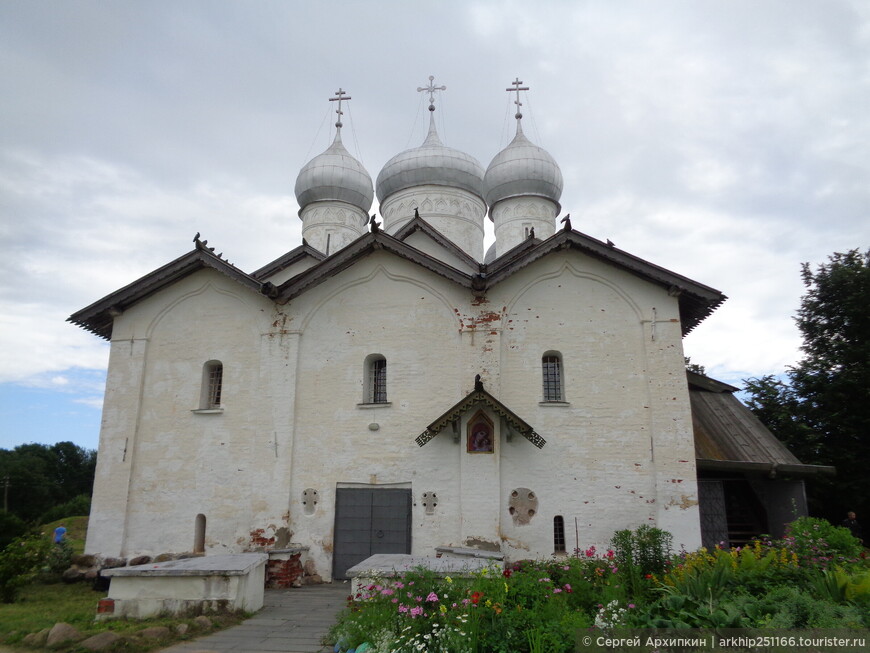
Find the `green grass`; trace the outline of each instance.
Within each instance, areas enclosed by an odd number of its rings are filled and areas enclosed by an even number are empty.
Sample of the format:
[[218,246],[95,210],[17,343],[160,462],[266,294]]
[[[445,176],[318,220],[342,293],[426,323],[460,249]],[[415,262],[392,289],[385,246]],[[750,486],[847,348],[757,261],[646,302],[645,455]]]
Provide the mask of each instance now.
[[40,530],[48,536],[52,535],[55,528],[61,524],[67,528],[66,539],[71,543],[76,554],[80,554],[84,552],[84,548],[88,525],[88,516],[77,516],[62,519],[43,525]]
[[25,634],[48,628],[61,621],[81,629],[92,627],[98,602],[105,594],[93,591],[88,585],[82,584],[69,585],[63,584],[42,585],[34,583],[22,589],[18,602],[11,604],[0,604],[0,639],[4,639],[14,632]]
[[[95,622],[98,601],[105,597],[107,593],[93,591],[89,582],[72,584],[35,582],[21,590],[18,600],[11,604],[0,603],[0,645],[17,645],[28,633],[35,633],[61,622],[71,624],[87,637],[108,630],[123,636],[131,637],[137,632],[150,626],[167,626],[173,633],[172,637],[156,642],[133,639],[121,640],[113,650],[136,653],[158,650],[176,641],[198,637],[207,633],[196,628],[192,618],[162,618],[143,620],[131,620],[121,619]],[[40,530],[48,537],[59,524],[63,523],[67,530],[66,537],[76,553],[83,553],[88,522],[88,517],[69,517],[42,526]],[[238,613],[207,615],[214,625],[213,631],[235,625],[248,615]],[[174,627],[183,623],[190,625],[188,633],[184,636],[174,635]],[[74,646],[59,650],[69,652],[83,650]]]
[[[163,648],[172,642],[207,634],[194,628],[192,618],[161,618],[145,620],[128,620],[124,619],[94,622],[98,602],[106,593],[93,591],[88,584],[80,583],[69,585],[60,583],[47,585],[35,583],[22,589],[20,600],[12,604],[0,604],[0,643],[12,645],[20,643],[24,636],[51,627],[58,622],[68,623],[87,636],[110,630],[120,635],[131,635],[149,626],[166,626],[172,631],[177,624],[185,623],[191,626],[186,637],[174,636],[160,642],[128,641],[118,646],[117,650],[142,653]],[[247,616],[243,614],[208,614],[216,630],[234,625]]]

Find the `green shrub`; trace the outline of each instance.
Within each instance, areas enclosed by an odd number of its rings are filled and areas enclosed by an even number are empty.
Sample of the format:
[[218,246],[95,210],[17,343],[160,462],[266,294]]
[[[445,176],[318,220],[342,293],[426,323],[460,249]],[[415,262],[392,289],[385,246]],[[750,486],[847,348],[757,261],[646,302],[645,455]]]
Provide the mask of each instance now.
[[765,626],[771,628],[860,628],[870,626],[870,621],[866,610],[854,605],[839,605],[823,598],[816,597],[798,587],[784,586],[773,590],[761,600],[761,610],[766,613]]
[[65,539],[60,542],[53,545],[48,552],[42,574],[40,580],[44,582],[51,582],[59,580],[64,571],[70,568],[74,552],[72,544]]
[[45,512],[40,519],[38,523],[47,523],[73,516],[88,516],[90,512],[91,498],[88,494],[81,494],[62,504],[53,507]]
[[44,565],[52,544],[44,534],[34,534],[15,539],[4,549],[0,553],[0,600],[4,603],[12,603],[16,598],[20,588],[30,582]]
[[797,555],[801,566],[825,569],[835,564],[854,561],[861,553],[863,549],[859,540],[853,536],[849,530],[843,527],[835,526],[823,519],[810,517],[801,517],[790,523],[782,543]]
[[626,530],[617,531],[610,540],[610,546],[613,553],[613,559],[626,596],[639,599],[650,585],[645,580],[664,573],[670,561],[672,538],[670,533],[648,525],[642,525],[634,531]]
[[0,552],[14,540],[14,539],[23,535],[27,530],[27,526],[24,521],[12,513],[4,511],[0,513]]

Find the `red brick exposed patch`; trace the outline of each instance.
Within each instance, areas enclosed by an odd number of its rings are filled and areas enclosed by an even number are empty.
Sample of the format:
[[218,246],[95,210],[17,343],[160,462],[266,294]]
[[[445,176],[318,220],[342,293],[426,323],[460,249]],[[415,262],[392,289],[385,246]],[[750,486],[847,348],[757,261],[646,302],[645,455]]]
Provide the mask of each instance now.
[[97,608],[97,614],[110,614],[114,613],[114,609],[115,605],[114,599],[107,598],[99,600]]
[[260,528],[261,529],[255,529],[250,532],[250,543],[256,547],[265,547],[272,546],[275,541],[275,537],[266,537],[264,529]]
[[291,555],[288,560],[269,560],[266,571],[266,582],[265,584],[267,588],[288,588],[293,587],[296,581],[301,581],[303,574],[303,567],[300,559],[301,553]]

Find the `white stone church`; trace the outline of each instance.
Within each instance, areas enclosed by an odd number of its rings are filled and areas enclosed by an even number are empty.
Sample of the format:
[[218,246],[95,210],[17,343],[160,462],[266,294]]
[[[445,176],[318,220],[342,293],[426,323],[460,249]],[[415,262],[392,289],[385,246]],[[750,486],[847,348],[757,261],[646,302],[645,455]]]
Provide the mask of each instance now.
[[[781,516],[770,512],[784,497],[802,499],[801,474],[812,473],[736,407],[731,386],[686,373],[681,339],[726,299],[721,292],[576,231],[561,214],[562,174],[551,156],[523,135],[518,82],[516,138],[485,167],[469,155],[441,143],[433,118],[425,142],[388,160],[373,185],[370,175],[342,144],[340,106],[334,143],[300,170],[295,187],[304,242],[256,271],[245,272],[223,259],[197,235],[192,251],[74,314],[69,320],[112,342],[87,551],[108,556],[193,552],[224,553],[296,545],[306,547],[317,575],[343,579],[349,567],[376,552],[434,555],[437,546],[500,551],[508,560],[570,554],[577,547],[605,547],[615,530],[649,524],[673,532],[675,544],[695,548],[703,542],[699,489],[710,503],[704,522],[711,537],[735,537],[734,495],[760,520],[756,529],[776,528]],[[702,425],[705,413],[721,426],[723,406],[750,425],[740,438]],[[484,222],[494,224],[495,242],[484,254]],[[772,490],[776,469],[796,478]],[[369,217],[376,190],[381,215]],[[745,440],[763,444],[761,453],[747,450]]]

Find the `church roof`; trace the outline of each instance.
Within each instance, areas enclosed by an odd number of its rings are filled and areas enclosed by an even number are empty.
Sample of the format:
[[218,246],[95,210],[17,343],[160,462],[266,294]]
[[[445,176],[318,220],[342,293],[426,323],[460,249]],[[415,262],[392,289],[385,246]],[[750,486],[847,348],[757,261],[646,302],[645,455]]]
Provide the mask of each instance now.
[[698,469],[702,471],[732,471],[753,472],[769,475],[784,473],[796,475],[807,475],[821,473],[834,473],[834,467],[802,464],[760,421],[750,410],[733,395],[738,389],[705,376],[687,371],[689,385],[695,446]]
[[196,271],[207,268],[214,269],[255,292],[261,292],[262,284],[257,280],[214,253],[212,248],[207,248],[207,241],[200,241],[197,234],[195,249],[73,314],[67,320],[107,340],[111,338],[113,319],[126,309]]
[[392,235],[399,240],[404,241],[412,234],[419,231],[426,234],[442,247],[474,269],[479,267],[478,262],[470,255],[417,214],[414,218],[404,225]]
[[[474,292],[483,293],[529,265],[552,253],[565,249],[574,249],[601,260],[666,289],[678,298],[683,336],[687,334],[727,298],[720,292],[576,231],[564,229],[544,241],[533,238],[526,240],[488,264],[478,264],[423,219],[415,218],[392,236],[378,229],[364,235],[330,256],[326,256],[304,244],[249,275],[216,255],[197,238],[194,250],[70,316],[68,320],[106,339],[111,338],[111,326],[114,316],[187,275],[204,268],[212,268],[249,288],[283,304],[324,282],[376,251],[385,251],[407,260]],[[476,273],[465,272],[406,243],[403,239],[418,230],[429,235],[448,251],[469,264]],[[278,285],[263,280],[308,256],[316,261],[314,265]]]
[[625,270],[634,275],[667,289],[669,293],[678,297],[683,336],[690,332],[728,298],[717,290],[642,259],[592,237],[570,229],[563,229],[544,241],[529,240],[538,244],[532,247],[522,243],[486,266],[487,285],[491,286],[514,274],[519,270],[556,251],[567,248],[576,250]]
[[303,240],[303,244],[253,272],[251,276],[256,279],[261,280],[269,277],[306,258],[312,258],[319,262],[326,258],[325,254],[314,248],[309,245]]
[[[483,292],[534,262],[553,252],[568,248],[575,249],[626,270],[632,274],[663,287],[678,297],[683,334],[687,334],[727,298],[721,292],[622,251],[577,231],[563,230],[544,241],[530,238],[489,264],[477,266],[479,273],[471,275],[417,249],[394,236],[378,231],[366,234],[316,265],[278,286],[270,295],[283,304],[327,280],[376,250],[384,250],[417,264],[464,287]],[[397,234],[406,237],[414,228],[437,234],[436,230],[422,220],[413,221]],[[441,235],[442,241],[450,242]]]
[[439,185],[463,189],[483,198],[483,180],[485,172],[481,164],[472,156],[459,150],[445,146],[440,140],[435,127],[434,114],[430,114],[430,127],[426,138],[421,146],[401,152],[387,162],[377,177],[376,192],[380,204],[396,193],[405,189],[425,185]]

